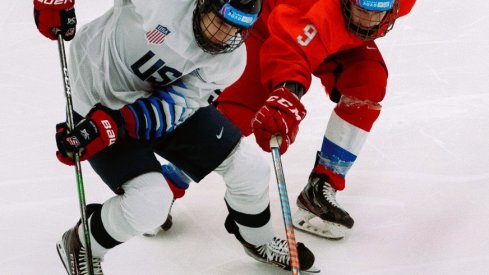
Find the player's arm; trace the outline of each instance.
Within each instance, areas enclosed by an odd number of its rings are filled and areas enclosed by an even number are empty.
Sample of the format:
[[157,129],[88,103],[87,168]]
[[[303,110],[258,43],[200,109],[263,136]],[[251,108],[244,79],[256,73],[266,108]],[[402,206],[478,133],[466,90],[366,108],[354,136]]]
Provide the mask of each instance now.
[[116,110],[98,104],[93,107],[83,120],[82,120],[70,131],[65,123],[61,123],[57,125],[56,139],[58,147],[57,157],[62,162],[69,165],[73,164],[72,156],[75,151],[81,153],[81,160],[85,160],[113,144],[119,139],[126,136],[146,142],[149,142],[161,137],[165,134],[171,132],[193,114],[197,108],[190,108],[187,104],[186,99],[178,92],[178,83],[163,90],[159,90],[149,97],[139,99]]
[[272,136],[279,135],[283,138],[280,147],[280,152],[284,154],[289,145],[293,143],[298,132],[299,125],[306,115],[306,111],[300,99],[310,86],[313,68],[317,67],[324,59],[326,55],[326,50],[318,37],[318,32],[316,27],[306,19],[300,16],[301,12],[292,7],[281,5],[274,10],[268,19],[269,24],[270,36],[263,45],[260,54],[262,80],[266,87],[272,92],[265,103],[256,114],[252,122],[253,131],[258,144],[264,151],[270,151],[269,142]]
[[35,23],[40,33],[51,40],[56,40],[58,34],[61,34],[64,40],[69,41],[75,36],[76,30],[76,25],[77,21],[74,6],[75,0],[54,1],[42,0],[33,0],[34,8],[34,15]]
[[308,12],[298,10],[294,7],[286,5],[279,5],[270,15],[268,22],[270,36],[264,43],[260,51],[260,65],[262,73],[262,81],[266,87],[272,90],[285,82],[296,82],[302,85],[307,92],[312,79],[311,75],[314,68],[321,64],[328,55],[326,44],[322,42],[318,32],[318,28],[304,16]]
[[[128,137],[145,142],[151,142],[172,131],[186,120],[203,104],[209,104],[205,101],[199,102],[191,100],[184,95],[196,89],[195,85],[199,83],[204,84],[198,81],[198,77],[192,77],[185,82],[177,81],[166,87],[154,92],[151,96],[139,99],[116,110],[97,104],[91,109],[84,119],[79,122],[71,131],[64,122],[57,125],[56,139],[58,147],[57,157],[63,164],[74,165],[72,156],[75,151],[81,153],[81,160],[85,160],[113,144],[122,137]],[[218,86],[210,85],[199,91],[203,93]]]

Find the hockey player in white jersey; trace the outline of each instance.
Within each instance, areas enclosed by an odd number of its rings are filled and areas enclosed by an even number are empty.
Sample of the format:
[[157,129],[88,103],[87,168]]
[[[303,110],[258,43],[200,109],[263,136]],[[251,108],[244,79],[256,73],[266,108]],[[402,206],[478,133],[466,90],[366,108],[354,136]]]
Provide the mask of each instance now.
[[[241,46],[261,11],[261,0],[140,0],[115,0],[114,6],[103,15],[82,27],[75,36],[76,22],[74,0],[58,1],[34,0],[34,15],[40,33],[53,40],[59,33],[67,40],[71,40],[69,62],[76,126],[70,131],[64,122],[57,125],[58,160],[72,166],[72,152],[81,152],[81,160],[88,160],[92,167],[115,194],[101,205],[93,204],[86,206],[95,274],[103,274],[101,262],[105,254],[114,247],[163,223],[168,215],[173,195],[165,180],[155,153],[177,165],[193,180],[198,182],[213,170],[222,175],[227,187],[225,202],[229,212],[224,225],[243,245],[247,253],[257,260],[290,269],[287,242],[274,236],[270,216],[268,190],[270,170],[256,148],[241,141],[241,132],[207,101],[214,93],[232,84],[243,72],[246,60],[245,48]],[[79,221],[73,228],[65,232],[57,245],[59,256],[69,274],[87,274],[83,232]],[[313,265],[314,255],[300,242],[298,248],[301,267],[306,270]]]

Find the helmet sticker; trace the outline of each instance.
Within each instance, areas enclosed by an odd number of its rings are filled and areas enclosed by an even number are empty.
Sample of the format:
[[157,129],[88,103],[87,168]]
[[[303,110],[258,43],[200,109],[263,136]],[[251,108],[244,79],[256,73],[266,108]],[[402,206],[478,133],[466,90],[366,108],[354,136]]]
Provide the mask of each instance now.
[[222,6],[222,7],[220,11],[221,16],[226,20],[231,23],[246,28],[250,28],[255,22],[257,18],[257,14],[251,14],[243,12],[233,7],[228,3],[227,3]]
[[388,11],[392,9],[394,4],[395,0],[356,0],[357,5],[366,10],[373,11]]

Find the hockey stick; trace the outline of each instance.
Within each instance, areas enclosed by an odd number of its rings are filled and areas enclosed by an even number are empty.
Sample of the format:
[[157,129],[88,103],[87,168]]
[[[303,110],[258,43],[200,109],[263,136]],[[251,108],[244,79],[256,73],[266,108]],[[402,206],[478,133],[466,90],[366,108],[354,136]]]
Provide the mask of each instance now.
[[297,247],[295,239],[295,235],[293,227],[291,214],[287,191],[281,160],[279,149],[280,141],[278,136],[273,136],[270,141],[270,145],[273,161],[278,187],[282,212],[288,244],[291,263],[291,268],[292,274],[300,274],[300,267],[298,254]]
[[[94,274],[92,258],[92,254],[90,240],[90,235],[89,231],[85,198],[84,186],[83,182],[80,159],[80,155],[76,152],[74,155],[75,165],[75,171],[77,182],[77,187],[79,198],[79,203],[81,214],[81,223],[83,227],[84,234],[85,246],[87,252],[86,256],[86,260],[88,264],[88,271],[89,275],[93,275]],[[65,52],[64,41],[61,34],[58,34],[58,40],[57,38],[61,65],[65,96],[67,104],[66,108],[67,118],[67,124],[69,129],[73,129],[75,125],[73,115],[73,107],[71,93],[71,89]]]

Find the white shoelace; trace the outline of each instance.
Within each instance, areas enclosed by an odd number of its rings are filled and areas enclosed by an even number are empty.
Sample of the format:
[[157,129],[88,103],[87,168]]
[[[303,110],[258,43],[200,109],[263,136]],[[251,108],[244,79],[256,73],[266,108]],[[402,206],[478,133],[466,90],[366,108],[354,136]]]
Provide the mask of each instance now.
[[322,192],[323,192],[323,196],[324,196],[326,200],[334,206],[338,208],[340,208],[339,204],[337,203],[335,195],[336,195],[336,190],[333,188],[326,182],[325,181],[324,186]]
[[[88,271],[88,262],[85,261],[85,257],[86,251],[84,247],[82,246],[80,250],[79,257],[79,261],[80,271],[82,275],[89,274]],[[92,258],[92,260],[94,275],[103,275],[101,264],[102,259],[100,258]]]
[[288,245],[286,240],[282,240],[274,237],[273,241],[265,245],[258,247],[258,252],[262,257],[266,257],[267,261],[272,261],[279,262],[283,264],[289,265],[290,261],[288,250]]

